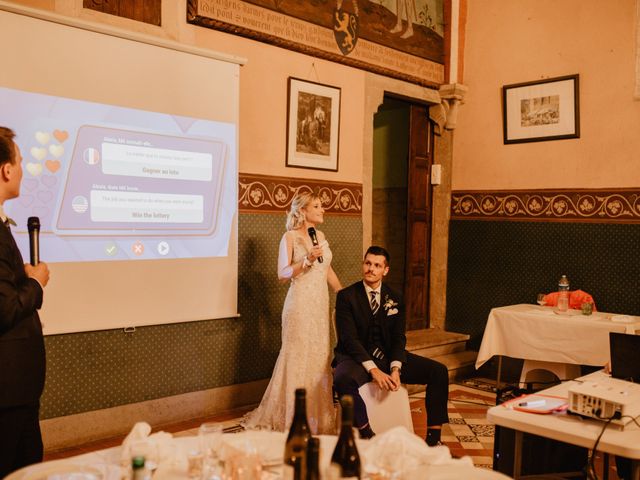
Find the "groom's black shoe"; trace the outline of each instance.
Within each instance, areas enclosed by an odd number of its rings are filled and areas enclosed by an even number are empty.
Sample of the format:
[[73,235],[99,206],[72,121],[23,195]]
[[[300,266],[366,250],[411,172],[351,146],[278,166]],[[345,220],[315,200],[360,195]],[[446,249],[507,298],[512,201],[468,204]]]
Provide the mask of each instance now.
[[425,440],[427,444],[427,445],[432,446],[442,445],[441,441],[441,429],[429,428],[427,430],[427,434]]
[[365,425],[367,426],[358,429],[360,438],[363,439],[369,439],[376,435],[375,434],[373,430],[371,428],[369,424]]

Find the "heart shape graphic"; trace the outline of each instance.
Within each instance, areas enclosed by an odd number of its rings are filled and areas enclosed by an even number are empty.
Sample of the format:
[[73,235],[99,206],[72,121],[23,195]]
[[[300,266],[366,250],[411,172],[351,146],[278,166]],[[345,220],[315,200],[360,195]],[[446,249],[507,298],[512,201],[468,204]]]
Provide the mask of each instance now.
[[[57,182],[57,177],[50,175],[44,175],[41,179],[42,184],[50,188],[54,186]],[[23,186],[25,183],[25,181],[23,181]]]
[[61,145],[50,145],[49,147],[49,151],[53,156],[57,158],[61,157],[64,153],[64,147]]
[[45,145],[49,143],[50,139],[50,134],[46,132],[38,131],[35,133],[35,137],[36,141],[42,145]]
[[43,160],[46,155],[47,151],[46,148],[42,147],[32,147],[30,150],[32,157],[39,161]]
[[37,194],[38,199],[42,202],[44,203],[48,203],[53,197],[53,193],[49,191],[45,190],[41,191],[40,190]]
[[56,160],[47,160],[45,163],[46,168],[52,173],[54,173],[58,171],[61,165],[60,161]]
[[67,140],[69,135],[67,131],[61,130],[63,131],[55,129],[57,130],[54,130],[53,135],[58,141],[58,142],[62,143]]
[[28,195],[19,195],[18,200],[22,206],[26,207],[30,207],[31,205],[34,201],[34,196],[32,195],[26,194]]
[[49,214],[49,208],[45,206],[38,206],[33,209],[34,212],[41,220]]
[[28,162],[26,166],[27,171],[33,176],[39,176],[42,172],[42,164]]
[[21,186],[28,191],[33,191],[38,185],[38,181],[34,179],[30,178],[26,178],[28,179],[23,179]]

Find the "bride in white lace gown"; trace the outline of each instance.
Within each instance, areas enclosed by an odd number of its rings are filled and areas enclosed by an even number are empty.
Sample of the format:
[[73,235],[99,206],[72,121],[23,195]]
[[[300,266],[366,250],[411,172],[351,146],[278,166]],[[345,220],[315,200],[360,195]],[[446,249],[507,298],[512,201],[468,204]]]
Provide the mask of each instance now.
[[335,433],[335,423],[332,392],[332,376],[330,364],[333,355],[332,348],[328,285],[336,292],[343,288],[331,266],[332,254],[322,232],[316,231],[318,245],[314,246],[307,230],[323,222],[324,211],[320,199],[308,192],[294,197],[287,220],[287,230],[280,243],[278,265],[278,276],[281,281],[290,281],[290,285],[284,304],[282,315],[282,346],[270,382],[258,408],[248,414],[242,421],[244,428],[266,428],[286,432],[292,420],[294,411],[294,392],[296,388],[306,388],[308,420],[313,433],[318,434]]

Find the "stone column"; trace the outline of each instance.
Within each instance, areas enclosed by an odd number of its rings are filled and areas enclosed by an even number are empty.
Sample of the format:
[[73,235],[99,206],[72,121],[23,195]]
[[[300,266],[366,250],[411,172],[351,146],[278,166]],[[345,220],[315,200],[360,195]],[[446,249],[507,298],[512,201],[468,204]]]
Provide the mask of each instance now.
[[431,248],[429,307],[430,327],[445,330],[448,248],[449,225],[451,206],[451,196],[453,152],[453,131],[456,127],[458,108],[463,102],[467,89],[464,85],[459,84],[441,85],[439,91],[442,101],[438,104],[430,106],[429,117],[434,123],[435,134],[434,149],[434,164],[441,166],[441,185],[433,185],[432,208],[432,225]]

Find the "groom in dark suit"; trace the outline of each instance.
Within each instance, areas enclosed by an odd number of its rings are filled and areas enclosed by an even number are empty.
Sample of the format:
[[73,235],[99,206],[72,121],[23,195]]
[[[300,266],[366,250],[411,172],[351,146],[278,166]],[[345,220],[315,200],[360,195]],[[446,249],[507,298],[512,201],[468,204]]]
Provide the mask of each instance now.
[[362,438],[370,438],[375,434],[370,427],[365,405],[358,391],[360,386],[373,380],[381,389],[395,391],[402,383],[426,385],[427,436],[426,441],[430,446],[437,445],[440,441],[442,423],[448,423],[447,403],[448,395],[448,372],[446,367],[438,362],[406,352],[405,319],[404,306],[401,297],[382,282],[389,270],[389,254],[383,247],[371,246],[366,252],[363,263],[363,279],[338,292],[336,303],[336,324],[338,335],[338,343],[335,349],[335,360],[334,386],[339,395],[350,394],[354,399],[354,422]]
[[37,311],[43,303],[43,289],[50,279],[47,264],[25,265],[9,227],[12,222],[4,212],[4,202],[19,196],[22,176],[22,159],[19,148],[13,141],[14,133],[5,127],[0,127],[0,300],[0,479],[22,467],[42,460],[43,448],[39,424],[39,402],[45,379],[45,351],[41,325]]

